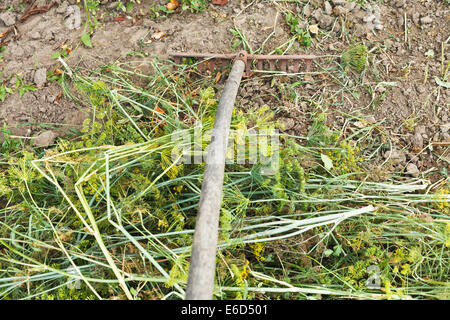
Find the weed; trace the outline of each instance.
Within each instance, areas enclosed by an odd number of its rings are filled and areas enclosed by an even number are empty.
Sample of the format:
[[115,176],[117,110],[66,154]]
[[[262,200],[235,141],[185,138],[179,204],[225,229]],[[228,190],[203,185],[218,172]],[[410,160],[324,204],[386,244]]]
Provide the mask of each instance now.
[[3,102],[4,102],[5,98],[6,98],[6,94],[12,94],[13,92],[13,90],[7,87],[6,86],[5,84],[1,84],[0,87],[0,101]]
[[6,49],[6,46],[0,46],[0,63],[3,62],[3,53]]
[[309,47],[312,43],[311,36],[308,29],[304,28],[300,26],[299,17],[290,13],[289,13],[287,14],[286,15],[286,22],[287,24],[290,28],[291,34],[295,36],[300,45],[305,47]]
[[231,46],[234,50],[235,49],[240,46],[242,46],[244,51],[251,53],[249,54],[253,54],[253,51],[249,44],[247,36],[236,26],[235,25],[234,29],[230,29],[231,34],[232,32],[233,37],[237,38],[233,43]]
[[357,45],[353,46],[346,50],[341,56],[342,62],[346,70],[350,69],[360,73],[365,70],[367,66],[368,50],[366,46],[362,44]]
[[189,10],[194,13],[200,13],[206,10],[206,9],[209,5],[208,1],[206,0],[181,0],[182,2],[182,10]]
[[[26,84],[23,80],[23,79],[18,76],[16,76],[16,80],[15,89],[18,89],[19,91],[19,96],[21,97],[27,92],[31,91],[35,91],[38,89],[33,86],[28,84]],[[5,90],[6,92],[6,89]]]

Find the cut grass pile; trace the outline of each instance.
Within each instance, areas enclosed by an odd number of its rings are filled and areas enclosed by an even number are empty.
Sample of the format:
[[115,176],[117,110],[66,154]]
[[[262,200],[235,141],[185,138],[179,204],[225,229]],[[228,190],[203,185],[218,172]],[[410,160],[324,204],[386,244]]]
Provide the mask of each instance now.
[[[1,148],[0,178],[0,298],[7,299],[183,299],[204,165],[178,163],[171,159],[173,148],[184,148],[174,136],[182,129],[195,134],[194,127],[201,123],[202,133],[212,128],[220,86],[197,73],[196,66],[186,66],[174,72],[170,65],[155,61],[150,75],[135,73],[133,65],[113,64],[95,71],[67,70],[62,83],[66,94],[92,108],[90,116],[84,123],[79,136],[69,139],[60,138],[55,146],[47,150],[37,149],[7,138]],[[219,299],[319,299],[363,298],[372,299],[449,299],[448,287],[450,234],[448,181],[431,184],[425,180],[394,175],[389,181],[371,182],[366,168],[380,147],[375,145],[360,151],[352,141],[362,142],[377,134],[371,124],[345,139],[325,125],[326,112],[311,114],[314,123],[307,137],[280,135],[280,169],[273,175],[262,175],[263,164],[227,164],[221,214],[215,297]],[[266,130],[278,127],[274,115],[267,106],[259,109],[237,110],[233,117],[232,128],[247,130]]]

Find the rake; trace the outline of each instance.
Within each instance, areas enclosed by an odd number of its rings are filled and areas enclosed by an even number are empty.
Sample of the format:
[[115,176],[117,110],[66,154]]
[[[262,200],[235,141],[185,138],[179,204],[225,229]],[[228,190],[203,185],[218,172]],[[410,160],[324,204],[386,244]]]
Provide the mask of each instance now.
[[[211,300],[213,295],[216,258],[216,252],[218,237],[219,216],[221,203],[227,145],[235,99],[243,76],[248,77],[267,68],[273,71],[277,68],[281,71],[287,73],[291,71],[297,73],[303,63],[306,72],[310,70],[311,62],[316,56],[308,55],[253,55],[242,51],[237,54],[214,54],[192,53],[179,53],[175,52],[169,53],[169,57],[178,65],[182,63],[184,58],[199,59],[199,69],[209,68],[212,73],[215,65],[220,63],[233,61],[232,69],[226,82],[219,102],[212,133],[203,179],[194,235],[185,300]],[[254,64],[257,68],[256,72],[251,69]],[[287,63],[292,61],[292,65]]]

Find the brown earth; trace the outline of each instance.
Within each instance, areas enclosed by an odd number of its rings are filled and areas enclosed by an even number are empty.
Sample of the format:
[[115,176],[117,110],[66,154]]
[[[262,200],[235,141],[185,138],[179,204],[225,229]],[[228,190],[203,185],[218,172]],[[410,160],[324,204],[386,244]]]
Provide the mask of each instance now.
[[[438,170],[449,165],[450,123],[450,94],[448,89],[436,83],[435,77],[441,78],[450,58],[450,6],[444,1],[424,1],[388,0],[378,6],[360,5],[342,0],[311,0],[308,4],[264,1],[230,1],[224,6],[210,5],[203,14],[178,10],[164,18],[152,17],[152,8],[166,4],[166,1],[143,0],[124,15],[117,9],[117,2],[103,0],[97,11],[98,24],[92,37],[93,48],[88,48],[79,42],[85,26],[70,30],[67,25],[73,17],[69,8],[77,0],[59,1],[48,11],[31,16],[22,23],[17,21],[31,4],[26,1],[4,0],[0,12],[0,34],[8,30],[7,24],[16,22],[17,30],[2,39],[8,39],[0,66],[0,78],[7,87],[14,87],[17,75],[39,89],[21,96],[16,92],[0,103],[0,124],[5,123],[17,136],[31,136],[46,130],[41,124],[55,124],[55,128],[79,125],[85,116],[80,106],[64,97],[57,99],[62,92],[58,84],[42,79],[42,73],[61,68],[59,62],[51,57],[62,45],[72,46],[73,50],[66,61],[71,66],[91,68],[118,60],[135,61],[136,68],[146,71],[152,56],[166,58],[169,51],[186,51],[232,53],[240,49],[231,47],[236,39],[229,30],[236,26],[245,34],[252,49],[268,54],[292,38],[285,17],[286,11],[297,15],[304,28],[318,24],[319,32],[306,52],[320,56],[307,79],[303,74],[292,77],[254,77],[243,81],[237,103],[239,107],[267,105],[277,111],[287,133],[306,136],[310,125],[310,114],[316,110],[318,104],[330,114],[328,121],[345,134],[350,134],[366,124],[359,122],[347,123],[346,114],[378,125],[380,132],[386,135],[393,150],[400,154],[394,164],[397,169],[405,169],[413,163],[421,172]],[[339,78],[343,71],[338,68],[340,54],[353,43],[365,43],[370,52],[369,67],[362,76]],[[296,81],[301,81],[302,85],[295,88],[298,96],[293,102],[282,89]],[[295,42],[288,53],[302,53],[306,51]],[[128,53],[137,51],[147,54],[146,59]],[[393,153],[386,153],[382,150],[381,155],[391,159]],[[81,8],[81,20],[86,21],[86,13]],[[39,7],[51,1],[39,0]],[[160,31],[166,35],[157,39]]]

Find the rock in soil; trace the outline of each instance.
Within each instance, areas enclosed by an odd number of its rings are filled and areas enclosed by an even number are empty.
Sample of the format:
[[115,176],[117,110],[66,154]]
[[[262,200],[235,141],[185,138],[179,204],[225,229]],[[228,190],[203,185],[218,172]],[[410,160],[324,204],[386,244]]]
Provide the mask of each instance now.
[[45,147],[54,144],[57,134],[52,131],[46,131],[33,138],[34,146],[39,147]]
[[77,29],[81,26],[81,18],[80,9],[77,5],[72,5],[68,7],[67,6],[65,23],[66,27],[70,30]]
[[281,123],[282,128],[285,130],[289,130],[293,128],[296,124],[296,122],[291,118],[280,118],[279,120]]
[[325,1],[324,4],[324,10],[325,14],[330,15],[332,14],[332,8],[331,4],[327,1]]
[[16,16],[13,12],[9,11],[3,12],[5,13],[0,14],[0,22],[4,24],[7,27],[14,25],[16,21]]
[[392,149],[394,150],[387,151],[383,154],[386,159],[390,158],[396,164],[401,164],[405,162],[406,162],[406,156],[402,151],[397,149]]
[[423,147],[423,143],[424,141],[422,136],[423,135],[418,132],[414,134],[415,135],[411,138],[411,142],[412,144],[415,148],[422,149]]
[[424,24],[428,24],[433,22],[433,19],[431,17],[425,16],[426,17],[422,17],[420,20],[421,23]]
[[416,165],[412,163],[408,164],[406,169],[407,173],[415,177],[417,177],[418,176],[420,172]]
[[41,68],[36,71],[34,75],[34,83],[38,86],[36,87],[41,88],[45,85],[46,81],[46,77],[47,71],[45,68]]

